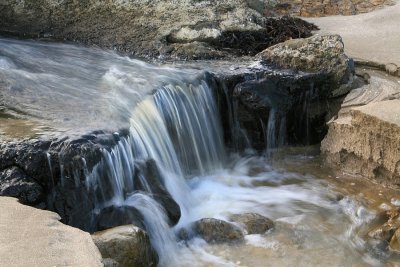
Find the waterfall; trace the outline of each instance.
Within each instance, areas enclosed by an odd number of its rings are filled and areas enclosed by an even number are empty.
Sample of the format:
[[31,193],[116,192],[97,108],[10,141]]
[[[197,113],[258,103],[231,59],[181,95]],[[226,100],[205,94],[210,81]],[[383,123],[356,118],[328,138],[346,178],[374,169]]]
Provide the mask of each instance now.
[[[132,112],[130,120],[130,131],[126,137],[122,137],[116,146],[110,150],[102,149],[102,159],[85,178],[88,189],[94,192],[97,212],[108,206],[117,206],[132,205],[142,213],[148,232],[155,248],[166,242],[165,237],[158,234],[159,229],[155,226],[148,224],[147,213],[154,208],[154,202],[151,198],[152,190],[147,178],[136,171],[139,163],[151,159],[155,161],[160,173],[159,178],[161,183],[180,207],[181,211],[181,217],[185,217],[195,200],[190,196],[190,190],[185,178],[195,175],[204,175],[221,168],[225,158],[225,153],[221,126],[217,108],[212,92],[207,83],[200,79],[190,84],[167,84],[138,104]],[[146,191],[149,196],[145,196],[137,190]],[[137,187],[138,183],[142,185],[141,189]],[[164,224],[168,225],[164,218]]]

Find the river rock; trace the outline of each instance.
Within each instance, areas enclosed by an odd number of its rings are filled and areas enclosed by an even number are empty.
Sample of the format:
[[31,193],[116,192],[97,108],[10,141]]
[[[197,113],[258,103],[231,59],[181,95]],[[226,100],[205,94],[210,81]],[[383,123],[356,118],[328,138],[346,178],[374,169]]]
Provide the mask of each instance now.
[[389,249],[394,252],[399,253],[400,253],[400,228],[396,230],[393,236],[390,241],[389,245]]
[[392,239],[393,235],[395,232],[400,226],[400,221],[398,220],[389,220],[389,221],[378,227],[374,229],[368,233],[368,236],[374,239],[376,239],[384,241],[388,241],[388,242]]
[[334,85],[338,86],[344,83],[347,83],[350,78],[353,71],[352,61],[344,54],[344,45],[342,39],[339,35],[317,35],[303,39],[294,39],[278,44],[266,49],[259,54],[259,57],[264,61],[273,63],[284,68],[290,68],[304,71],[321,72],[328,74],[331,78]]
[[157,254],[151,246],[149,237],[145,231],[133,225],[124,225],[126,226],[121,226],[93,234],[92,237],[96,245],[99,249],[103,258],[104,258],[107,266],[114,266],[117,262],[119,267],[124,267],[139,266],[137,267],[157,266],[158,260]]
[[78,229],[63,224],[59,222],[60,218],[56,213],[33,208],[21,204],[14,198],[4,197],[0,197],[0,266],[14,266],[18,267],[29,266],[35,267],[50,266],[84,266],[99,267],[104,265],[101,262],[101,256],[89,234]]
[[385,68],[386,72],[387,72],[392,75],[396,75],[400,76],[400,74],[399,69],[400,69],[396,64],[392,63],[389,63],[385,65]]
[[272,228],[274,225],[273,221],[268,218],[256,213],[245,213],[243,214],[235,214],[230,216],[231,221],[239,224],[246,230],[248,234],[263,234]]
[[243,241],[244,235],[241,229],[235,225],[231,223],[222,220],[211,218],[204,218],[194,223],[194,232],[201,236],[205,241],[212,243],[219,243],[237,241]]

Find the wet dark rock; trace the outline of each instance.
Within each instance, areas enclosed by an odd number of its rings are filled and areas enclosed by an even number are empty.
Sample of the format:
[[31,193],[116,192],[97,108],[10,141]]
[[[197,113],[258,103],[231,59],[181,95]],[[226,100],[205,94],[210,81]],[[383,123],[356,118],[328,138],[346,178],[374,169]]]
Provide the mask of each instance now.
[[268,218],[256,213],[245,213],[243,214],[235,214],[230,216],[230,220],[233,222],[240,224],[247,232],[247,234],[263,234],[269,230],[273,228],[274,224],[273,221]]
[[123,206],[119,207],[113,206],[103,208],[95,218],[96,222],[96,230],[104,230],[119,226],[124,225],[132,224],[142,229],[145,229],[144,220],[141,214],[136,208],[128,206]]
[[[144,191],[150,194],[154,200],[156,200],[165,210],[173,226],[179,221],[181,215],[181,211],[179,205],[175,201],[166,188],[164,182],[164,178],[160,172],[155,161],[152,158],[144,162],[136,164],[135,179],[135,188],[138,190]],[[138,177],[141,175],[142,177],[146,177],[147,184],[143,184],[142,180]]]
[[0,171],[10,167],[16,166],[28,176],[34,178],[38,183],[42,184],[46,184],[50,177],[49,170],[47,162],[46,153],[50,146],[51,142],[52,141],[34,139],[30,140],[14,141],[12,142],[0,143]]
[[64,185],[58,184],[48,193],[47,200],[47,208],[58,213],[62,219],[63,223],[91,232],[94,230],[92,223],[93,218],[92,212],[94,208],[94,201],[92,195],[88,193],[84,185],[79,182],[78,185],[76,180],[64,177]]
[[275,131],[276,145],[290,144],[294,145],[303,144],[314,144],[320,142],[327,132],[326,122],[334,116],[340,108],[342,97],[331,98],[330,94],[336,88],[326,73],[310,73],[279,69],[266,65],[261,65],[251,73],[241,72],[243,73],[235,75],[227,73],[217,74],[215,78],[218,88],[222,88],[218,100],[219,107],[225,134],[225,140],[228,145],[237,149],[242,150],[246,145],[259,150],[264,150],[268,145],[267,130],[270,113],[273,112],[275,121],[274,125]]
[[85,174],[91,171],[94,165],[100,161],[102,155],[101,150],[109,148],[116,144],[115,139],[112,134],[99,132],[71,140],[67,138],[53,139],[26,139],[0,142],[0,187],[3,194],[12,195],[16,197],[22,202],[26,204],[55,211],[60,215],[64,223],[89,231],[93,231],[92,220],[92,211],[94,206],[93,197],[86,189],[85,180]]
[[0,171],[0,196],[7,196],[14,197],[19,199],[21,203],[31,205],[37,206],[43,200],[44,194],[42,186],[36,182],[36,181],[29,177],[21,170],[16,166]]
[[113,266],[117,263],[119,267],[128,267],[135,266],[142,267],[157,266],[158,260],[158,255],[152,247],[150,243],[150,239],[145,231],[133,225],[125,225],[92,234],[92,237],[102,256],[105,260],[106,266]]
[[244,241],[244,235],[241,229],[237,226],[231,223],[225,221],[212,218],[204,218],[194,223],[194,232],[201,236],[205,241],[212,243],[218,243],[238,241]]

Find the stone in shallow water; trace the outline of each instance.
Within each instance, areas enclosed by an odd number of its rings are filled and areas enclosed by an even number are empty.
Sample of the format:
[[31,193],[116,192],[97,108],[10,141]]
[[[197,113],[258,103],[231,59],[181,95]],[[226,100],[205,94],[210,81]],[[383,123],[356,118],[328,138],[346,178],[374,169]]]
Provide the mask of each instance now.
[[399,253],[400,253],[400,228],[396,230],[396,231],[391,239],[389,246],[389,249],[394,252]]
[[243,231],[237,226],[231,223],[222,220],[211,218],[204,218],[194,223],[194,229],[195,233],[199,234],[203,239],[210,243],[220,243],[234,241],[244,241],[244,236]]
[[263,234],[272,228],[273,228],[274,224],[273,221],[268,218],[256,213],[245,213],[243,214],[235,214],[230,217],[230,220],[239,224],[242,225],[249,235],[250,234]]
[[140,267],[157,266],[158,260],[157,254],[151,246],[149,237],[145,231],[133,225],[126,225],[117,227],[107,230],[95,233],[92,237],[96,245],[99,249],[104,259],[103,262],[109,264],[105,266],[114,266],[116,261],[119,267],[132,267],[130,266]]

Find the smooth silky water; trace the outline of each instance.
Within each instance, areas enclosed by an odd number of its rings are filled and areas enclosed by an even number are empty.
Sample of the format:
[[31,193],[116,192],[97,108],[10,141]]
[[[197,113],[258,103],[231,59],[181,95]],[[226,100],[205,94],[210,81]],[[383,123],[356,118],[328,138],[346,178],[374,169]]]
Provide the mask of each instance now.
[[[78,135],[91,130],[129,128],[129,134],[121,139],[117,146],[109,150],[104,149],[102,159],[86,177],[86,188],[95,192],[96,200],[94,214],[109,206],[134,206],[142,215],[153,246],[160,256],[160,266],[383,266],[389,256],[383,250],[375,249],[363,238],[378,211],[359,197],[357,190],[346,190],[352,183],[335,181],[330,172],[319,166],[317,156],[308,156],[301,150],[273,161],[274,148],[284,143],[279,133],[286,126],[273,127],[270,121],[264,122],[267,138],[278,138],[268,143],[266,157],[253,155],[241,156],[228,152],[224,146],[221,124],[213,93],[199,70],[157,66],[120,56],[112,52],[69,45],[0,39],[0,100],[4,116],[0,117],[4,129],[3,120],[26,120],[42,126],[38,131],[41,135],[45,130]],[[208,244],[198,236],[185,242],[178,239],[178,232],[200,218],[228,219],[231,214],[255,212],[274,220],[275,227],[263,235],[246,235],[244,242],[235,244]],[[145,188],[139,193],[135,187],[135,164],[150,158],[154,159],[161,174],[161,181],[180,207],[182,216],[177,225],[171,228],[164,210],[151,196],[151,187],[146,185],[146,177],[140,177]],[[270,120],[275,120],[273,112]]]

